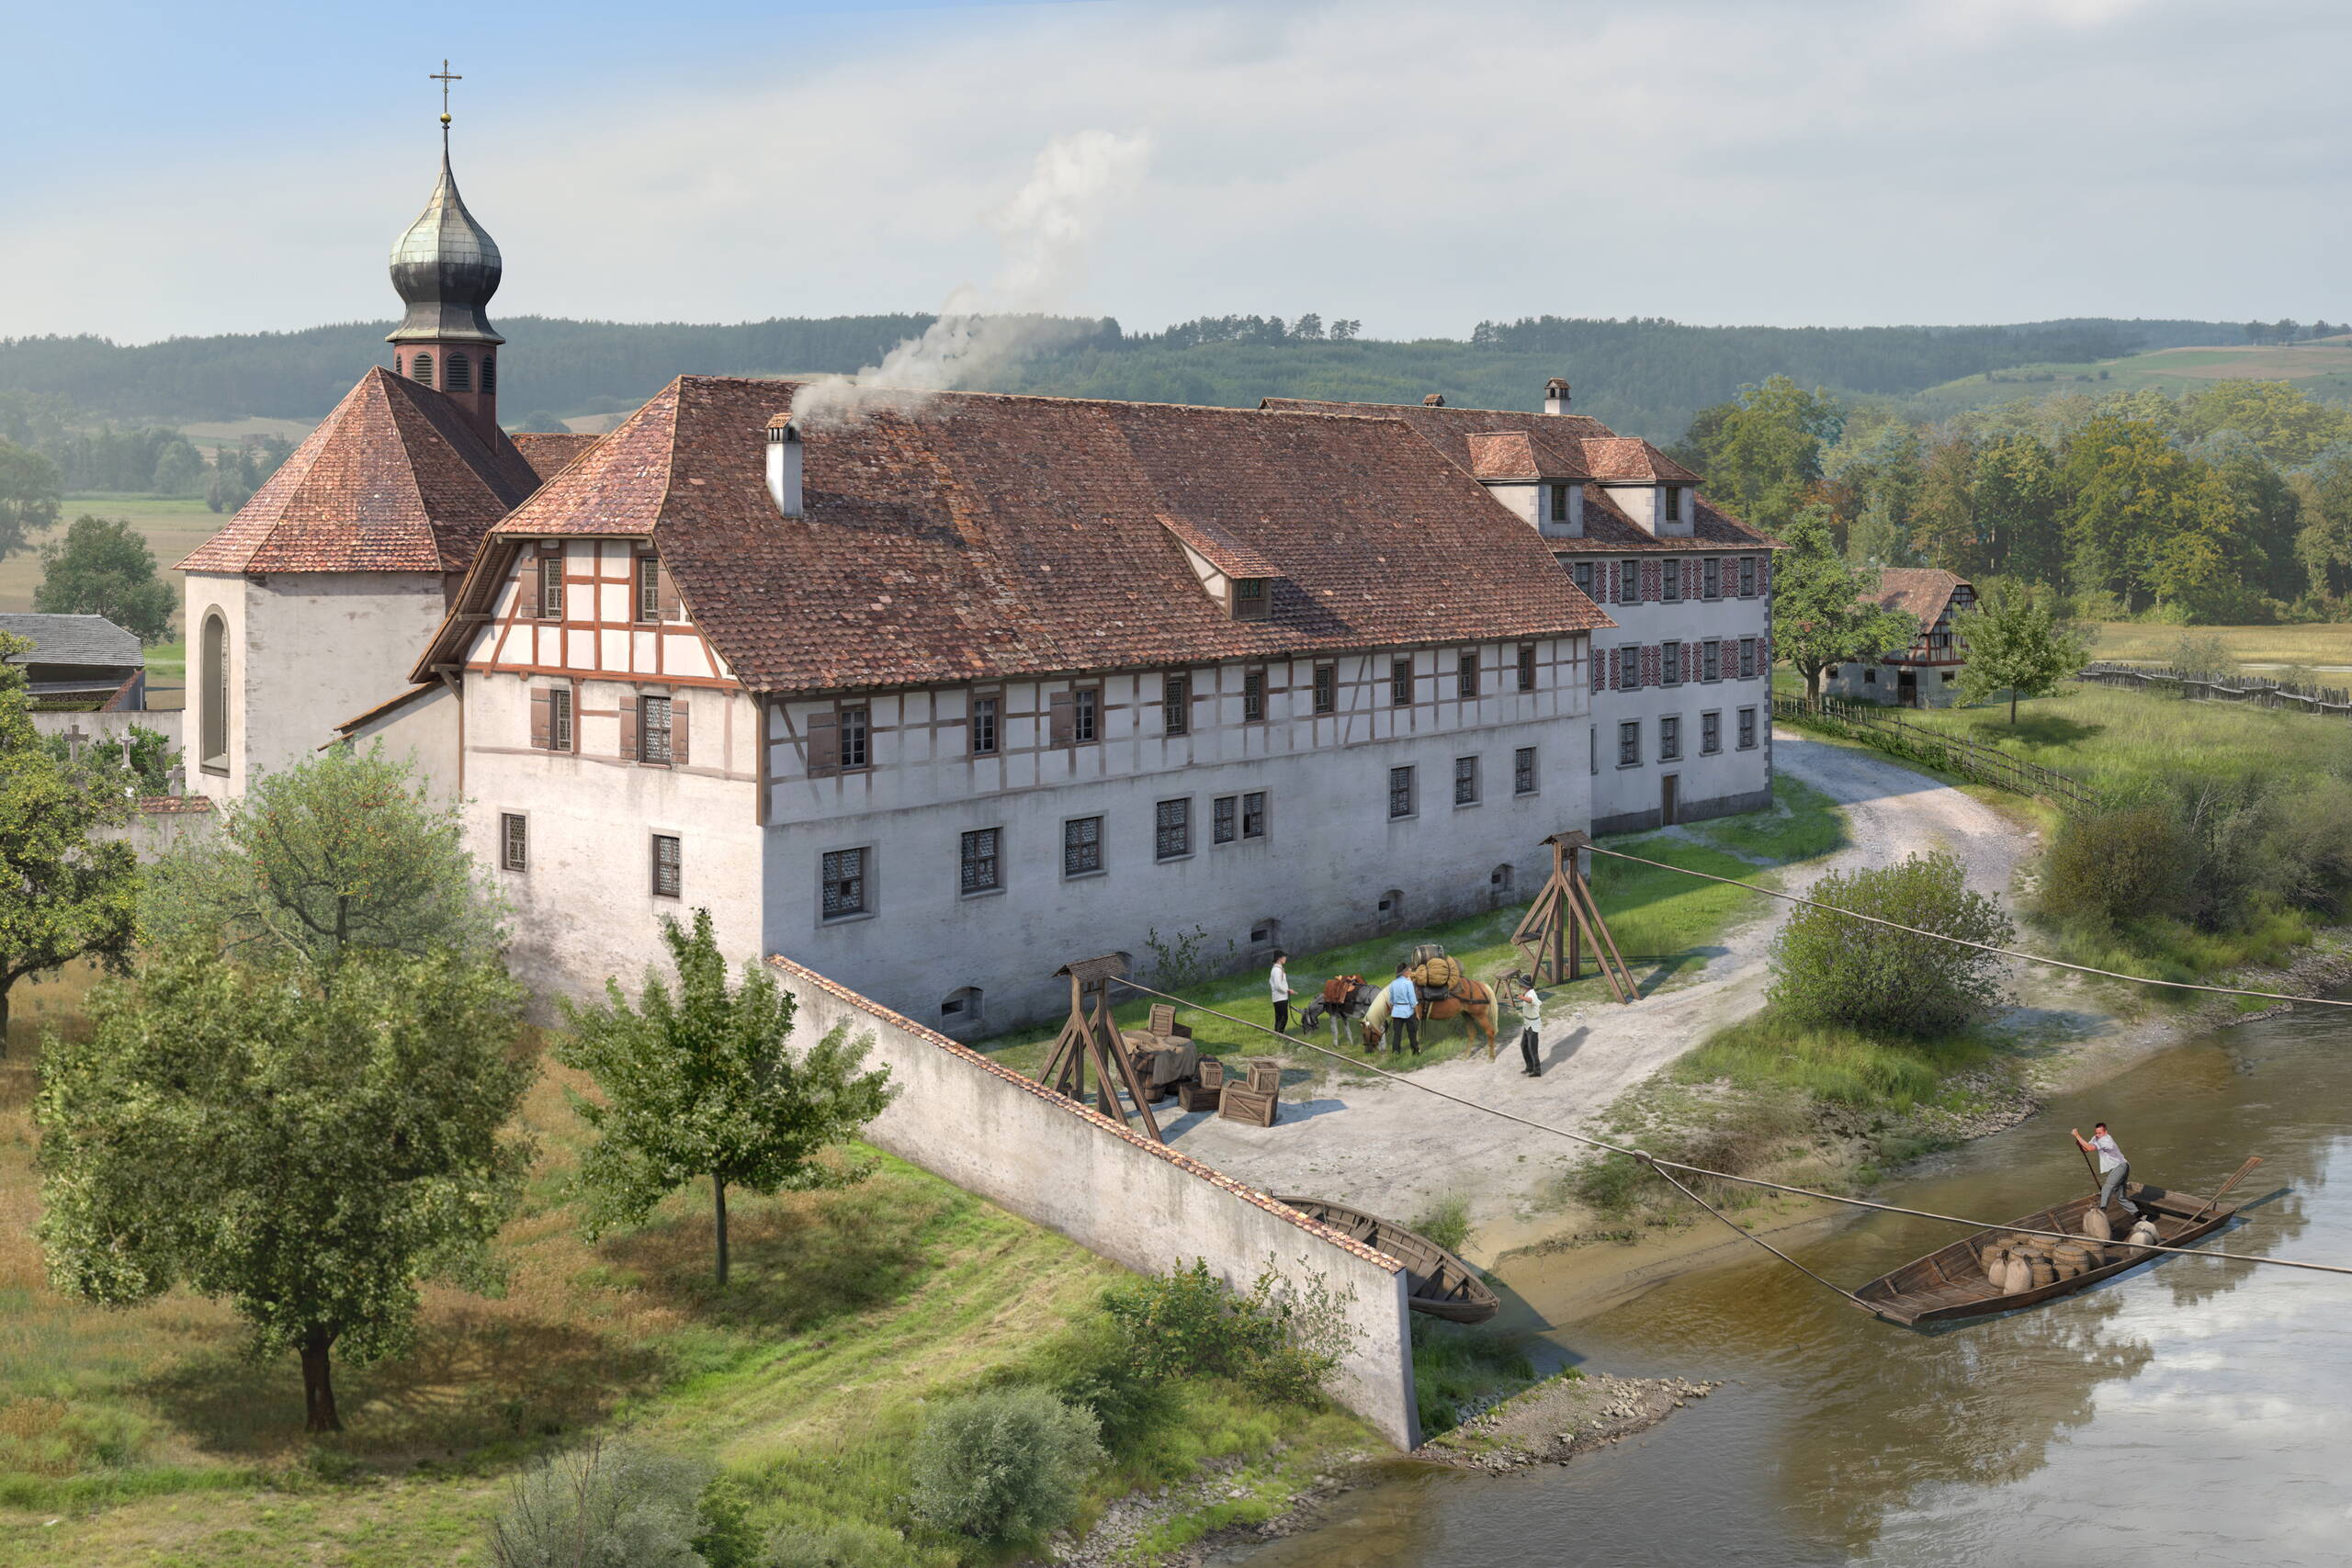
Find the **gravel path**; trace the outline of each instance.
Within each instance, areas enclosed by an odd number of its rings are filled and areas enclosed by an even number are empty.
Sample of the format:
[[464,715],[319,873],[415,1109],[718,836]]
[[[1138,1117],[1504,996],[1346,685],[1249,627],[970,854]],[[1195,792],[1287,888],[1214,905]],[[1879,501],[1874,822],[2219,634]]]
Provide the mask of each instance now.
[[[1283,1108],[1283,1122],[1264,1130],[1202,1114],[1183,1117],[1170,1131],[1175,1146],[1267,1191],[1323,1196],[1408,1221],[1436,1197],[1467,1195],[1474,1221],[1493,1229],[1558,1162],[1558,1141],[1400,1085],[1381,1081],[1326,1089],[1327,1098]],[[1757,1010],[1763,1000],[1768,944],[1790,907],[1774,900],[1767,914],[1730,932],[1699,980],[1623,1009],[1606,1002],[1547,1023],[1541,1078],[1524,1077],[1510,1032],[1495,1062],[1470,1055],[1412,1075],[1435,1087],[1562,1126],[1586,1126],[1618,1098],[1715,1030]],[[1827,871],[1884,865],[1919,850],[1946,849],[1965,863],[1972,888],[2004,897],[2031,838],[1987,806],[1882,756],[1775,730],[1775,766],[1833,797],[1846,811],[1849,847],[1784,873],[1784,886],[1797,893]]]

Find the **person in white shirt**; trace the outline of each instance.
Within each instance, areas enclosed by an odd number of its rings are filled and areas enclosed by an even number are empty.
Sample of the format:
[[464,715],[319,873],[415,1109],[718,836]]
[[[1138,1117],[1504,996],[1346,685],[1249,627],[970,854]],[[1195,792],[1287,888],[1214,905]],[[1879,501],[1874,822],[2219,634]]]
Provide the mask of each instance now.
[[[2078,1145],[2084,1152],[2096,1155],[2101,1184],[2098,1201],[2104,1210],[2129,1183],[2129,1165],[2105,1122],[2095,1123],[2092,1138],[2085,1140],[2077,1129],[2069,1129]],[[2121,1201],[2126,1213],[2136,1217],[2142,1211],[2126,1197]]]
[[1287,953],[1278,950],[1274,954],[1270,975],[1270,987],[1275,1032],[1287,1034],[1289,1024],[1290,1003],[1294,995],[1287,979],[1286,970]]
[[1524,1076],[1540,1077],[1542,1070],[1540,1056],[1540,1032],[1542,1021],[1542,998],[1531,983],[1523,983],[1514,1004],[1522,1020],[1520,1045],[1524,1064]]

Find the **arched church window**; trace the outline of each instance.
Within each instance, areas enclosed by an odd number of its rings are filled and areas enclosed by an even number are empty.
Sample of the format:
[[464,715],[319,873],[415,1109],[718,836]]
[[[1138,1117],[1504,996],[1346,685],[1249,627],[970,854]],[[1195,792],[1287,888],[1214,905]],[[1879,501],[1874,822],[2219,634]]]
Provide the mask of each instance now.
[[215,612],[205,619],[200,637],[198,696],[200,710],[199,767],[208,773],[225,774],[229,772],[228,735],[229,669],[224,620]]
[[421,384],[429,387],[434,385],[434,366],[432,355],[420,351],[412,359],[411,377]]
[[486,394],[494,393],[496,389],[495,365],[494,355],[485,355],[481,362],[481,390]]
[[454,392],[471,390],[470,363],[465,355],[452,353],[447,360],[444,384],[445,389]]

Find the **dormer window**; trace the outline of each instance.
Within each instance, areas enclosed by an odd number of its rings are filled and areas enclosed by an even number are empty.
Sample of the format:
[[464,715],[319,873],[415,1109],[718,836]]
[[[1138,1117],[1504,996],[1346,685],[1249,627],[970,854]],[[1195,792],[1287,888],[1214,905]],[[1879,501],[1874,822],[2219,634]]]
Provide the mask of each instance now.
[[1668,486],[1664,491],[1664,519],[1668,524],[1679,524],[1682,519],[1682,492],[1679,487]]
[[1569,487],[1565,484],[1556,484],[1550,487],[1549,513],[1550,520],[1555,523],[1564,524],[1569,521]]
[[1216,525],[1161,515],[1159,520],[1176,544],[1201,586],[1213,601],[1224,606],[1235,621],[1261,621],[1272,618],[1272,581],[1280,573],[1280,566],[1259,550]]
[[1271,614],[1270,579],[1259,577],[1238,577],[1233,579],[1232,615],[1237,620],[1265,620]]

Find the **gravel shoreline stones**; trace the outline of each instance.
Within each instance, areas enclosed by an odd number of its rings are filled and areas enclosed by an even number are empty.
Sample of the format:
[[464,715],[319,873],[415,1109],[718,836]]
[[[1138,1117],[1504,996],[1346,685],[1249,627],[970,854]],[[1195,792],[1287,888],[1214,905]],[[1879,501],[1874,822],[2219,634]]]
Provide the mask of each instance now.
[[1580,1375],[1565,1373],[1541,1382],[1424,1445],[1413,1457],[1458,1468],[1500,1473],[1541,1464],[1566,1463],[1578,1454],[1612,1444],[1653,1427],[1693,1401],[1705,1398],[1722,1383],[1677,1378],[1623,1378],[1590,1372]]

